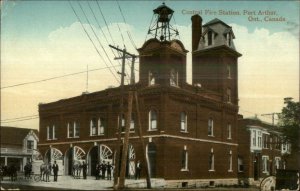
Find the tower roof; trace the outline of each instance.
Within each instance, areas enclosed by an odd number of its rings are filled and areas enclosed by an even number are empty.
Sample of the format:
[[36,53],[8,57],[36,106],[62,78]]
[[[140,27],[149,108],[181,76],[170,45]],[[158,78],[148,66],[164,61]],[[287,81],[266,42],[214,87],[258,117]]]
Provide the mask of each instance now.
[[157,14],[161,13],[162,10],[166,10],[168,12],[166,13],[172,14],[174,11],[172,9],[165,5],[165,3],[164,3],[158,7],[152,11]]
[[227,27],[232,28],[224,22],[217,18],[216,18],[212,20],[203,25],[203,27],[204,27],[218,23],[220,23],[226,26]]

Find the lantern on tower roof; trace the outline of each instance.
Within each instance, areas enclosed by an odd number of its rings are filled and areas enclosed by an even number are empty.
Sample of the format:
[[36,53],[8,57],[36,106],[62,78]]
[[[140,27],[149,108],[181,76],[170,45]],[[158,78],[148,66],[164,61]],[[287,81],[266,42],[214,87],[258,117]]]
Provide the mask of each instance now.
[[150,28],[149,29],[148,34],[152,34],[154,37],[155,38],[161,41],[169,41],[179,35],[177,29],[174,29],[170,22],[173,15],[174,11],[163,3],[163,4],[153,10],[155,19],[153,23],[150,24]]

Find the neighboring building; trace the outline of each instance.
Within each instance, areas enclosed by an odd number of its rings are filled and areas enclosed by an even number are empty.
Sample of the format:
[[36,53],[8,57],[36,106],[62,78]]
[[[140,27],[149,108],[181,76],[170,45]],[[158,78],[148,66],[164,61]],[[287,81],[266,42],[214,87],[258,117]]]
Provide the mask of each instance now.
[[37,130],[21,128],[1,126],[0,128],[1,140],[1,157],[0,164],[3,165],[9,166],[13,164],[17,167],[19,171],[23,171],[23,168],[26,163],[32,161],[32,157],[35,153],[35,151],[37,148],[37,144],[39,140],[38,137],[38,132]]
[[[185,186],[189,184],[203,185],[226,184],[237,184],[237,153],[238,149],[237,138],[237,123],[238,115],[237,58],[242,55],[236,51],[233,44],[234,35],[231,27],[219,20],[215,19],[202,26],[202,18],[196,14],[192,19],[192,33],[193,85],[186,84],[186,57],[187,51],[181,41],[169,39],[164,33],[146,41],[138,51],[140,56],[139,83],[124,86],[124,108],[127,108],[128,91],[134,86],[137,88],[142,127],[151,177],[166,179],[167,184],[175,184]],[[118,87],[61,100],[55,102],[39,105],[40,125],[40,135],[39,150],[44,156],[46,161],[56,160],[61,166],[62,174],[71,174],[73,164],[77,161],[87,160],[88,165],[88,173],[94,175],[96,162],[101,161],[115,163],[118,122],[120,118],[122,127],[124,130],[126,109],[124,114],[120,114],[120,87]],[[131,178],[135,172],[135,164],[139,159],[143,165],[142,176],[145,176],[146,161],[143,160],[143,150],[137,132],[137,112],[134,108],[130,124],[129,153],[126,175]],[[169,21],[174,11],[163,4],[154,10],[154,14],[160,14],[156,23],[167,27],[160,27],[168,33]]]
[[238,130],[238,142],[239,146],[238,151],[238,169],[239,179],[249,184],[255,184],[255,181],[259,181],[263,178],[270,175],[275,175],[277,169],[286,169],[287,165],[286,158],[291,152],[290,148],[290,144],[284,143],[280,132],[278,128],[262,121],[257,118],[245,119],[240,118],[238,121],[239,125]]

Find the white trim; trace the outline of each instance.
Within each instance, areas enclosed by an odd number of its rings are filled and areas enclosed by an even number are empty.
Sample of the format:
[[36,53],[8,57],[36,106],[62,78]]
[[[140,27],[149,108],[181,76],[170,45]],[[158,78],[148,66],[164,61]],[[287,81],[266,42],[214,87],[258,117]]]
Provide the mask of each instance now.
[[[219,141],[210,140],[204,139],[191,138],[187,137],[177,136],[167,134],[164,134],[160,135],[147,135],[143,137],[146,138],[173,138],[177,139],[186,140],[202,142],[213,143],[218,144],[222,144],[234,146],[238,146],[238,144],[234,143]],[[108,139],[96,139],[80,141],[72,141],[56,143],[51,143],[54,145],[64,144],[75,143],[85,143],[103,141],[115,141],[118,139],[116,138],[112,138]],[[129,137],[129,139],[137,139],[141,138],[138,136],[134,136],[136,137]],[[42,144],[37,144],[40,145],[49,145],[49,143],[40,143]]]

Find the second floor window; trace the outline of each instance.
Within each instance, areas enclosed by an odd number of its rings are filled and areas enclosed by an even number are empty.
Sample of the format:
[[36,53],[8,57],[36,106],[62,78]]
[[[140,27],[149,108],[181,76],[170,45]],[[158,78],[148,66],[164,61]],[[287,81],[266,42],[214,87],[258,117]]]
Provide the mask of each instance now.
[[105,131],[105,119],[101,117],[97,118],[95,117],[90,120],[90,136],[103,135],[104,135]]
[[185,112],[181,112],[180,117],[180,128],[181,126],[180,130],[184,132],[188,131],[187,130],[187,116]]
[[231,133],[232,132],[231,129],[231,125],[229,122],[227,125],[227,139],[231,139],[232,138]]
[[231,78],[231,67],[228,63],[227,66],[227,78]]
[[170,73],[170,85],[173,86],[178,86],[178,72],[176,72],[173,68]]
[[231,101],[231,89],[229,88],[227,88],[226,97],[226,101],[229,103],[231,103],[232,99]]
[[73,121],[75,122],[68,122],[67,126],[68,132],[68,138],[72,138],[79,137],[80,125],[77,121]]
[[157,114],[155,110],[150,110],[149,115],[149,130],[156,130],[157,128]]
[[148,78],[149,83],[148,81],[149,87],[151,85],[155,85],[156,81],[155,83],[155,78],[153,73],[150,71],[149,72],[149,80]]
[[229,164],[229,168],[228,171],[232,171],[232,152],[230,149],[229,155],[229,159],[228,160]]
[[32,140],[27,140],[27,149],[31,150],[34,149],[34,141]]
[[214,126],[213,121],[213,119],[211,118],[209,118],[208,123],[208,134],[209,136],[213,136],[214,135],[213,130],[213,124]]
[[51,126],[47,126],[47,139],[50,140],[55,140],[56,138],[56,130],[55,125],[49,125]]

